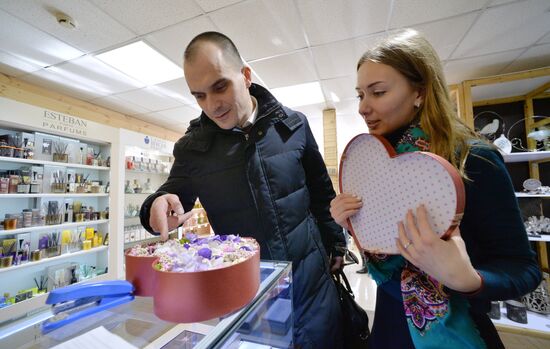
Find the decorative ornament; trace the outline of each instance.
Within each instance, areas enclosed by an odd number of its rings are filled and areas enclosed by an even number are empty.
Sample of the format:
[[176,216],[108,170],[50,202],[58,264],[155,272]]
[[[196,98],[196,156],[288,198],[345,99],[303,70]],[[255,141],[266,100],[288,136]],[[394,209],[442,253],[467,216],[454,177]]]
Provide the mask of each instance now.
[[504,134],[501,134],[493,143],[502,153],[506,154],[510,154],[512,150],[512,144],[510,140],[508,140]]
[[515,126],[521,123],[525,124],[525,120],[530,118],[537,119],[547,120],[546,124],[535,128],[527,134],[527,138],[534,139],[537,143],[535,149],[530,149],[522,145],[522,140],[519,138],[511,138],[512,147],[517,150],[525,152],[546,150],[550,149],[550,121],[549,117],[545,116],[529,116],[531,117],[524,118],[517,121],[510,127],[508,131],[507,136],[509,139],[512,130]]
[[532,292],[522,297],[522,301],[526,306],[528,310],[543,314],[550,314],[550,295],[548,289],[546,280],[548,276],[545,272],[545,276],[542,281],[536,289]]
[[526,229],[527,235],[531,237],[540,237],[541,233],[545,235],[550,234],[550,218],[542,216],[538,218],[535,216],[530,216],[524,224]]
[[537,190],[542,184],[540,181],[540,180],[533,178],[529,178],[523,182],[523,185],[524,189],[530,192],[533,192]]
[[479,113],[474,116],[474,126],[476,131],[485,138],[490,141],[494,141],[497,139],[497,135],[504,135],[505,125],[503,118],[496,112],[487,110]]

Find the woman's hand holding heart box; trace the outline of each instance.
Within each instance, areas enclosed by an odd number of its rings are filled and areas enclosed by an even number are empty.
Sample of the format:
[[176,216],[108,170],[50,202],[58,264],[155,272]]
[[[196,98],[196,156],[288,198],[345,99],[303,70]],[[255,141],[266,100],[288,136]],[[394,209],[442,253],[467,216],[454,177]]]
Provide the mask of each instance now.
[[412,152],[397,155],[389,142],[382,137],[366,134],[361,134],[352,139],[345,148],[340,164],[340,192],[352,194],[362,197],[363,205],[360,211],[349,219],[352,234],[358,247],[373,253],[398,254],[395,240],[398,236],[398,222],[404,220],[408,210],[415,210],[419,205],[424,204],[430,217],[430,223],[434,231],[442,238],[446,238],[460,222],[463,213],[465,200],[464,184],[459,173],[448,161],[437,155],[426,152]]

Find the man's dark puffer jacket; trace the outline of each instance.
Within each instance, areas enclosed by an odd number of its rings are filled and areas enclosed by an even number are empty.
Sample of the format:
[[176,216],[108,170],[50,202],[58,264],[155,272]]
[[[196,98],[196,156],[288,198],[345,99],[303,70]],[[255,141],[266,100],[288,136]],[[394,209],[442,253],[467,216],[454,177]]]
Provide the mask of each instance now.
[[328,267],[327,251],[336,255],[341,255],[341,248],[346,246],[342,229],[330,217],[329,206],[335,194],[325,166],[305,116],[283,106],[263,87],[253,84],[249,90],[258,102],[258,117],[248,134],[237,128],[230,130],[222,130],[204,114],[192,121],[187,133],[176,144],[174,150],[175,161],[168,179],[157,192],[146,199],[142,206],[141,221],[145,228],[152,232],[149,222],[149,209],[155,198],[166,193],[177,194],[186,211],[190,210],[198,196],[207,213],[210,222],[216,234],[236,234],[256,238],[260,245],[262,259],[292,261],[293,275],[294,340],[296,345],[305,348],[341,348],[341,316],[338,298]]

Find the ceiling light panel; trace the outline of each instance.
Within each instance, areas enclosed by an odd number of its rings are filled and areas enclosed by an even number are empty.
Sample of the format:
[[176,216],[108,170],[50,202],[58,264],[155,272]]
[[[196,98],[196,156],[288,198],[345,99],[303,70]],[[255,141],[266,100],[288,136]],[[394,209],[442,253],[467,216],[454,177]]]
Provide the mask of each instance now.
[[308,83],[290,86],[272,89],[270,91],[277,99],[280,102],[284,105],[290,107],[302,106],[307,105],[324,102],[325,100],[319,82]]
[[97,55],[96,57],[111,66],[121,71],[131,77],[148,85],[153,85],[183,77],[182,69],[142,41],[140,41]]

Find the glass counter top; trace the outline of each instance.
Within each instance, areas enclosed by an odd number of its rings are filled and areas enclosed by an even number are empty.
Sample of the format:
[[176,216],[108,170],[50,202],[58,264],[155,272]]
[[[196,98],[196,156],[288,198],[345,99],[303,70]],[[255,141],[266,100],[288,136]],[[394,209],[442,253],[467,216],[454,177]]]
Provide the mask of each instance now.
[[[283,289],[287,288],[289,293],[291,289],[291,264],[287,262],[261,261],[260,265],[261,281],[259,289],[253,300],[246,306],[237,311],[226,316],[199,323],[181,324],[167,322],[156,317],[153,311],[153,297],[137,297],[131,302],[86,317],[46,334],[41,334],[41,324],[53,315],[49,310],[41,312],[7,325],[0,327],[0,348],[50,348],[80,335],[101,326],[138,348],[206,348],[221,347],[223,343],[234,340],[240,336],[236,333],[238,328],[243,328],[246,324],[246,319],[251,317],[259,303],[275,297],[272,293],[280,294]],[[292,331],[288,331],[284,340],[279,342],[279,347],[288,347],[288,341],[292,341]]]

